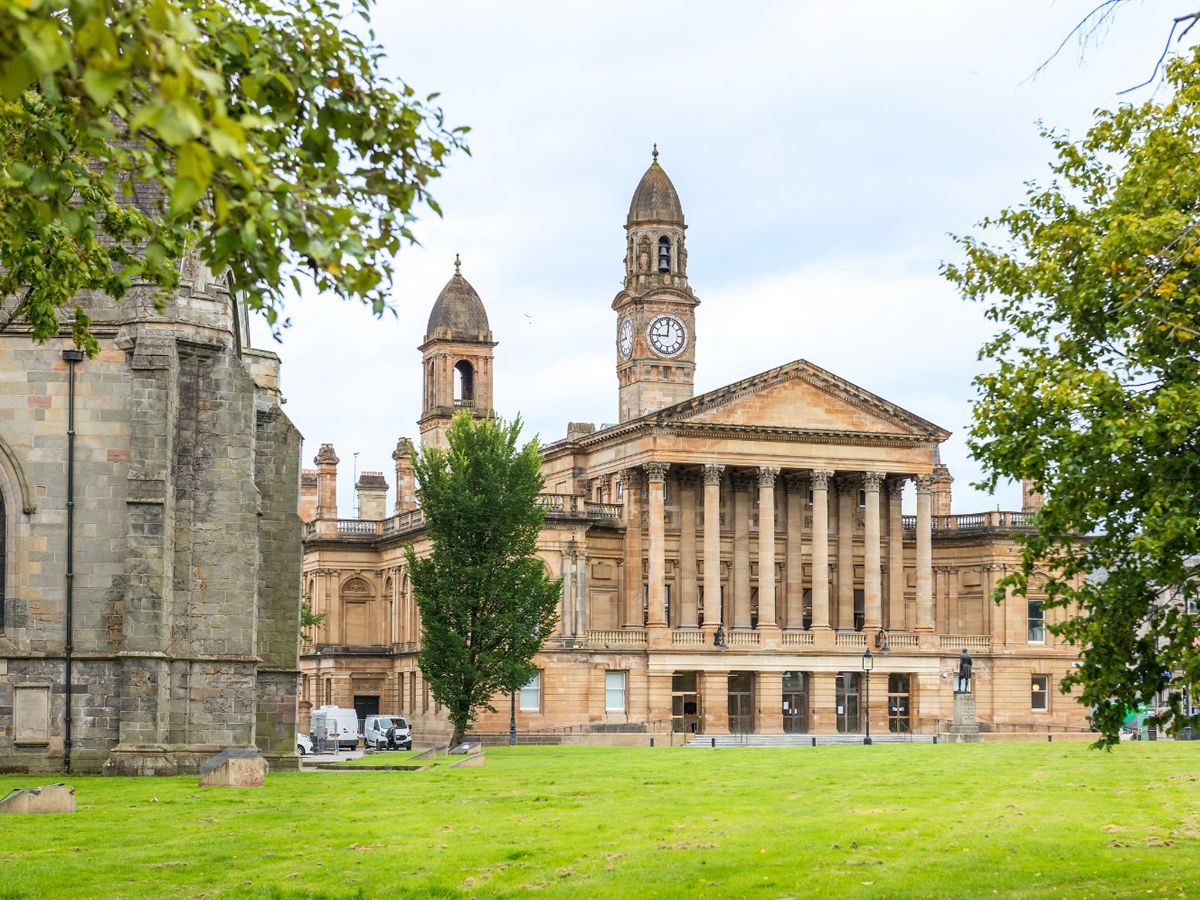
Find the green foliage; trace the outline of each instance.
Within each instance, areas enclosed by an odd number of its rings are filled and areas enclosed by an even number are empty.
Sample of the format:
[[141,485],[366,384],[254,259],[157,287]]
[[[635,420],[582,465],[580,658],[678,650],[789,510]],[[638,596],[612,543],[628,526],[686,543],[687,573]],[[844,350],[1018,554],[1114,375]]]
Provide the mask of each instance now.
[[[239,295],[277,330],[285,288],[299,292],[305,280],[320,292],[363,302],[379,315],[387,308],[395,252],[414,237],[410,227],[421,203],[440,213],[427,188],[453,150],[464,149],[464,128],[448,129],[434,101],[379,75],[380,51],[369,28],[372,0],[356,0],[349,6],[368,34],[365,39],[343,24],[346,16],[338,0],[0,0],[0,298],[4,298],[0,329],[17,322],[41,342],[58,333],[60,310],[73,304],[79,291],[96,291],[120,300],[135,285],[157,288],[159,302],[177,283],[181,255],[196,252],[212,272],[228,272]],[[92,354],[98,350],[85,309],[74,305],[74,342]]]
[[1169,99],[1100,112],[1083,141],[1046,131],[1057,154],[1050,185],[1028,184],[1026,202],[982,223],[1005,238],[999,247],[972,237],[960,238],[966,261],[943,269],[967,299],[983,303],[1000,329],[979,353],[996,367],[980,377],[969,446],[985,468],[988,489],[1002,478],[1030,479],[1046,496],[1036,535],[1021,540],[1021,569],[1001,581],[997,597],[1009,586],[1022,593],[1033,578],[1047,578],[1048,606],[1067,609],[1066,621],[1049,628],[1082,648],[1083,664],[1064,681],[1063,689],[1079,684],[1107,744],[1114,742],[1125,712],[1169,688],[1168,729],[1199,723],[1182,715],[1182,691],[1186,686],[1195,700],[1200,683],[1199,616],[1186,610],[1197,601],[1200,558],[1200,59],[1200,51],[1168,66]]
[[414,465],[427,533],[433,548],[428,556],[419,558],[411,545],[406,550],[414,594],[422,620],[422,647],[418,662],[436,700],[447,708],[457,744],[481,708],[491,709],[490,699],[500,691],[510,692],[527,683],[535,672],[530,660],[555,627],[562,580],[550,579],[535,549],[545,515],[536,502],[544,483],[536,439],[519,447],[520,419],[508,424],[492,418],[476,421],[468,412],[456,414],[447,432],[448,448],[424,447]]
[[304,644],[314,644],[315,629],[319,628],[325,621],[328,613],[315,614],[311,601],[306,594],[302,602],[301,608],[300,633]]

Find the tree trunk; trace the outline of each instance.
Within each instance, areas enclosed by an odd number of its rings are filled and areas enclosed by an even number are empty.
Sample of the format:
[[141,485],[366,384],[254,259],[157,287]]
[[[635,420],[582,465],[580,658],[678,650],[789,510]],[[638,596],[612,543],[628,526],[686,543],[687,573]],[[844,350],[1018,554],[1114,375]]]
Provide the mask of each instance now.
[[466,730],[461,726],[455,723],[453,730],[450,747],[453,748],[461,744]]

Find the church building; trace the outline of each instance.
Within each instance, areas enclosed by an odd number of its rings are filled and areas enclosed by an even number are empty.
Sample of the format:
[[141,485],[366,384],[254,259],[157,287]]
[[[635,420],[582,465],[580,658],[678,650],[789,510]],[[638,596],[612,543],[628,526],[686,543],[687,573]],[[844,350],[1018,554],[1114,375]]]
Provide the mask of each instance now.
[[[1028,531],[1039,498],[1028,493],[1021,512],[952,513],[951,476],[937,452],[948,431],[802,358],[697,396],[694,389],[699,300],[689,284],[684,210],[656,153],[632,196],[626,226],[625,285],[612,302],[619,422],[599,428],[575,421],[564,438],[544,448],[546,518],[538,553],[562,586],[560,625],[535,659],[539,673],[516,698],[520,733],[643,731],[688,735],[763,734],[857,735],[868,729],[894,735],[938,733],[950,724],[959,658],[965,648],[974,661],[970,692],[983,732],[1086,731],[1086,710],[1056,687],[1078,656],[1050,634],[1037,592],[996,605],[988,599],[997,581],[1018,564],[1012,535]],[[421,627],[401,549],[426,540],[413,472],[413,446],[402,437],[393,454],[395,507],[386,511],[387,480],[382,473],[364,473],[358,482],[359,518],[337,518],[335,451],[325,443],[301,481],[301,515],[305,522],[304,587],[316,613],[326,616],[302,651],[301,713],[326,703],[409,716],[419,736],[450,732],[416,665]],[[456,410],[493,415],[494,341],[484,304],[456,263],[454,274],[434,303],[423,344],[422,445],[440,444]],[[496,697],[497,713],[483,713],[475,732],[506,732],[510,698]],[[915,516],[902,513],[902,499],[908,484],[915,490]]]

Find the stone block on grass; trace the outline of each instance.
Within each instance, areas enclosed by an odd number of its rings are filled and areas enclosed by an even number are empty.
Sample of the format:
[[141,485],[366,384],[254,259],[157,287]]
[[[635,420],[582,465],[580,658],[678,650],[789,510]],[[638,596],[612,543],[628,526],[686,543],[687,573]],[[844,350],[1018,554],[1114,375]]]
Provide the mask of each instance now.
[[63,783],[38,787],[14,789],[0,800],[0,814],[35,814],[74,813],[76,809],[74,788]]
[[234,787],[263,787],[268,766],[256,748],[229,748],[206,761],[200,768],[199,786]]

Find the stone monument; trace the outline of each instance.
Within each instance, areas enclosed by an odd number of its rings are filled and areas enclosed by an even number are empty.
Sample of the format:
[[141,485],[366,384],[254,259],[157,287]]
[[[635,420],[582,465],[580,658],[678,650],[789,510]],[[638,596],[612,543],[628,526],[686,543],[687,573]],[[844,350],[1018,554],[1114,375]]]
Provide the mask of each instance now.
[[954,691],[953,717],[949,732],[949,741],[954,742],[975,742],[979,740],[979,728],[977,723],[975,698],[971,689],[971,679],[973,663],[968,650],[964,648],[961,654],[958,672],[955,676]]

